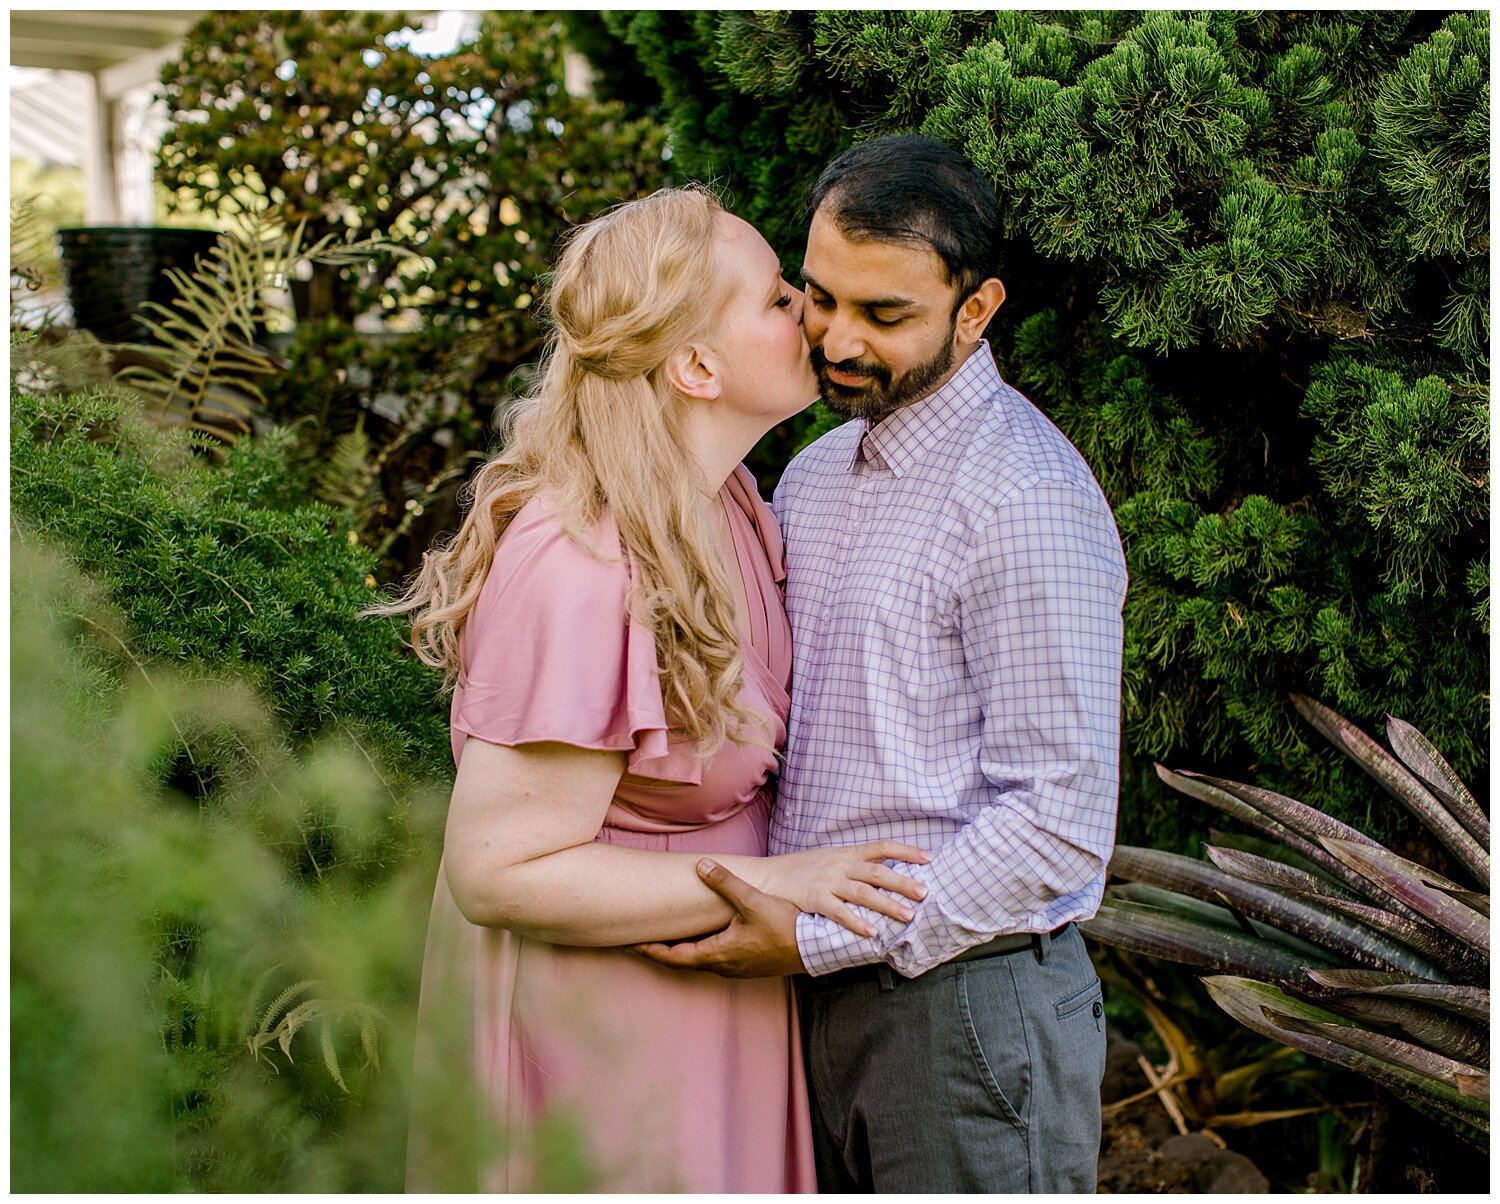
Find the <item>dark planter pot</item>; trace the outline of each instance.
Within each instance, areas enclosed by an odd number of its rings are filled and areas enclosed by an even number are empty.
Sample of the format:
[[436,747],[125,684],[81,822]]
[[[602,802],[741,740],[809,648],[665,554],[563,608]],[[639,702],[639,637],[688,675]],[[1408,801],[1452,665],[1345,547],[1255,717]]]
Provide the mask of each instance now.
[[176,296],[176,288],[165,273],[169,267],[191,272],[195,261],[217,243],[217,233],[211,230],[164,227],[77,227],[58,230],[62,266],[77,328],[88,330],[105,343],[155,342],[152,336],[137,319],[142,304],[148,300],[166,305]]
[[298,322],[318,321],[331,317],[336,317],[347,323],[354,321],[354,314],[347,287],[341,277],[341,267],[328,264],[313,264],[311,279],[291,278],[288,283],[295,316]]

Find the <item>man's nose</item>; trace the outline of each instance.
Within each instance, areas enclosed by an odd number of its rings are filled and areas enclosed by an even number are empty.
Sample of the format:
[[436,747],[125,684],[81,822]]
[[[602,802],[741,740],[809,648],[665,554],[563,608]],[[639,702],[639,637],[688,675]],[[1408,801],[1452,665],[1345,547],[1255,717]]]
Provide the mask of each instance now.
[[824,357],[828,363],[835,364],[858,359],[863,355],[866,349],[862,338],[852,324],[836,313],[826,324],[821,344]]

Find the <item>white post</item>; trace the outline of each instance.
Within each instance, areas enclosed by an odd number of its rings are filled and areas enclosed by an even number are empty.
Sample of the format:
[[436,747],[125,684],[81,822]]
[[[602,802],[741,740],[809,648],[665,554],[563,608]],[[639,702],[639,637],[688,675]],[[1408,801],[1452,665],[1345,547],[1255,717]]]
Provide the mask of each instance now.
[[85,181],[85,222],[91,225],[112,225],[120,222],[120,214],[115,159],[116,133],[116,104],[107,94],[97,73],[89,73],[91,96],[86,115]]
[[160,78],[164,65],[181,55],[180,41],[139,54],[105,68],[94,75],[99,97],[111,107],[111,156],[114,172],[114,191],[117,219],[121,225],[155,225],[155,163],[162,138],[170,122],[164,101],[151,101],[150,90]]

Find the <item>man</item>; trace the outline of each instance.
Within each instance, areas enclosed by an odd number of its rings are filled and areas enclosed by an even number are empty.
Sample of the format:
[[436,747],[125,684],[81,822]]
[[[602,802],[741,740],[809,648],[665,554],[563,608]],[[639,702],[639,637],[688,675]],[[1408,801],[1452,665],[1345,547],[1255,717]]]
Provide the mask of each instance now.
[[821,1188],[826,1191],[1092,1191],[1095,1185],[1105,1041],[1099,985],[1073,921],[1093,916],[1101,899],[1117,808],[1124,559],[1109,507],[1081,455],[1035,407],[1001,380],[982,332],[1005,296],[996,272],[1000,234],[995,196],[985,180],[958,152],[922,136],[867,141],[830,162],[810,193],[804,322],[827,405],[853,419],[803,451],[788,468],[774,498],[788,548],[787,602],[795,643],[790,731],[771,834],[771,852],[892,837],[930,849],[930,865],[900,865],[928,890],[906,924],[868,911],[869,939],[760,893],[707,860],[699,873],[737,908],[730,928],[696,942],[641,949],[661,963],[736,975],[806,972],[803,1006]]

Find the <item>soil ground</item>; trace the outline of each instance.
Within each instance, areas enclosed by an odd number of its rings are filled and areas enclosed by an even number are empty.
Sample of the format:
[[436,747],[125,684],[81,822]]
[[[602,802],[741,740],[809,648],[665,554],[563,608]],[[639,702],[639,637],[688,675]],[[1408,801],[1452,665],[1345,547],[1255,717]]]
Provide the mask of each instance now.
[[[1101,1142],[1098,1187],[1099,1193],[1253,1193],[1270,1191],[1270,1182],[1248,1157],[1220,1147],[1211,1136],[1200,1133],[1181,1134],[1158,1098],[1151,1095],[1115,1112],[1106,1112]],[[1136,1060],[1141,1053],[1141,1047],[1110,1030],[1107,1063],[1101,1098],[1106,1105],[1146,1090],[1150,1085]]]

